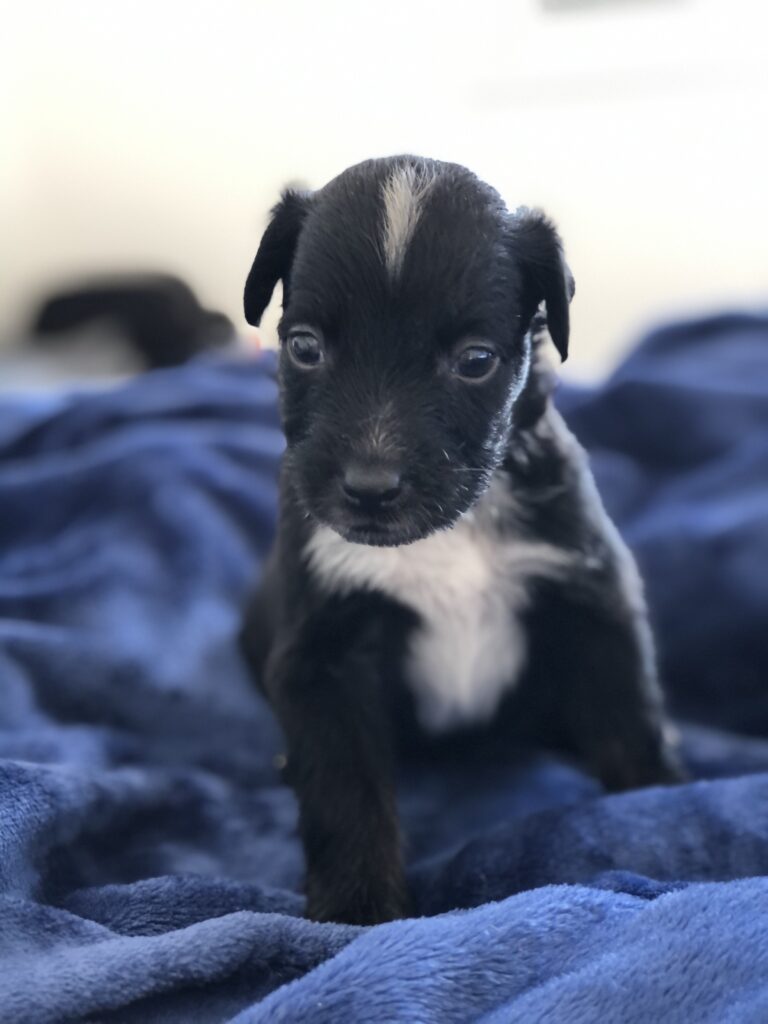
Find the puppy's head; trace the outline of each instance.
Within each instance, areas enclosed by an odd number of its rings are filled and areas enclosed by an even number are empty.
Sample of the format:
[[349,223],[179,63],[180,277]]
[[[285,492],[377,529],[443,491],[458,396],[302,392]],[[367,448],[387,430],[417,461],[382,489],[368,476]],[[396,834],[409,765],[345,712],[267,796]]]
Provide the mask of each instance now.
[[316,193],[287,192],[274,209],[244,290],[246,318],[257,325],[279,279],[283,286],[280,370],[282,412],[287,441],[286,467],[305,512],[354,542],[384,545],[405,544],[451,524],[477,500],[502,462],[514,423],[515,404],[526,384],[531,360],[529,328],[540,303],[545,301],[550,335],[564,360],[568,350],[568,304],[573,287],[555,230],[539,212],[508,212],[498,194],[462,167],[408,156],[357,164]]

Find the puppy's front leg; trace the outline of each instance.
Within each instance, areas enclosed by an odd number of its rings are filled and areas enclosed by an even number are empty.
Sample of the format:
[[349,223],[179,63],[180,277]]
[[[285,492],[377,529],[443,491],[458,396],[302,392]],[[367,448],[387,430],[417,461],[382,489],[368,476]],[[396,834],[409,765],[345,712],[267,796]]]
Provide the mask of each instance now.
[[612,791],[684,781],[685,775],[669,738],[662,698],[656,679],[652,644],[643,615],[634,614],[618,591],[612,594],[607,586],[592,595],[551,593],[544,606],[547,612],[538,621],[537,649],[540,657],[539,669],[547,674],[548,686],[553,689],[553,707],[566,744],[587,763],[606,788]]
[[267,687],[288,743],[288,776],[299,800],[300,826],[307,866],[307,917],[320,921],[372,924],[406,916],[409,906],[401,858],[400,839],[390,767],[389,731],[375,670],[370,659],[349,651],[329,653],[317,641],[292,639],[278,647],[267,668]]

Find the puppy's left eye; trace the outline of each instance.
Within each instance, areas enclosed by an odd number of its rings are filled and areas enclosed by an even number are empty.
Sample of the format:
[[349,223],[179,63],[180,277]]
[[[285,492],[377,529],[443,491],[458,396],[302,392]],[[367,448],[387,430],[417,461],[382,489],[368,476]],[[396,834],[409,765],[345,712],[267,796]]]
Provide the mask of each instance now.
[[493,349],[482,345],[470,345],[464,349],[456,356],[451,368],[453,374],[464,380],[474,382],[481,382],[487,380],[495,371],[499,364],[499,357]]

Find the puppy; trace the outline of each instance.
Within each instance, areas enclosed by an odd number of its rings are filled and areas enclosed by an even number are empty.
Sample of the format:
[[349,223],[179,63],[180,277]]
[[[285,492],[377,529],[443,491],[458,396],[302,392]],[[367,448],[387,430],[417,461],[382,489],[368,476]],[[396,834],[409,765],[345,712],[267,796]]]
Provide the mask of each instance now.
[[539,353],[542,302],[549,334],[562,359],[567,355],[572,282],[555,229],[541,213],[522,208],[510,214],[497,192],[460,166],[403,155],[354,165],[316,193],[287,191],[274,209],[245,286],[246,319],[257,325],[278,280],[284,289],[279,372],[282,415],[286,438],[277,539],[260,586],[248,612],[243,636],[245,652],[283,727],[288,747],[288,777],[297,794],[307,869],[307,914],[313,919],[373,924],[409,913],[393,787],[393,762],[406,737],[462,733],[482,743],[492,732],[513,738],[522,722],[533,736],[576,755],[611,789],[675,781],[679,770],[667,740],[642,589],[634,564],[601,505],[584,455],[549,400],[550,380]]

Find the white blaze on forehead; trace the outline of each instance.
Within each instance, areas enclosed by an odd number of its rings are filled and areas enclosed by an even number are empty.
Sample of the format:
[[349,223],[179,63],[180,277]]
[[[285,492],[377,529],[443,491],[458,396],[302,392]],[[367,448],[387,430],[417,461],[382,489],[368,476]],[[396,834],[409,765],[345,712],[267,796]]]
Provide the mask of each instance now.
[[395,169],[382,187],[384,211],[382,246],[385,264],[390,273],[395,276],[400,272],[405,255],[421,213],[424,198],[435,180],[435,173],[430,169],[409,164]]

